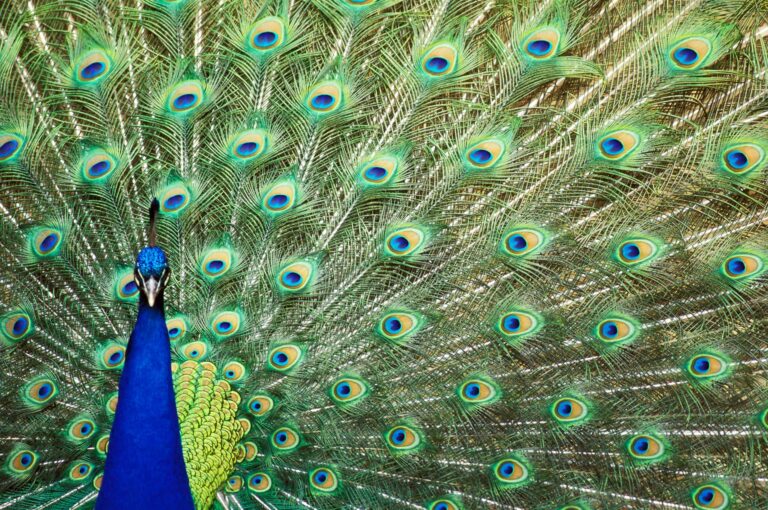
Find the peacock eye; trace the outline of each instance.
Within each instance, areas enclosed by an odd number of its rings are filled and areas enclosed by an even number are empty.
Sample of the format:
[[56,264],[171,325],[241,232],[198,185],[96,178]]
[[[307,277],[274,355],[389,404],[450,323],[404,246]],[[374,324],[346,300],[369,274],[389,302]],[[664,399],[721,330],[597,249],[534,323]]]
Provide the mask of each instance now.
[[493,480],[499,488],[505,488],[518,487],[530,482],[531,469],[528,463],[522,457],[514,456],[510,456],[500,460],[491,466]]

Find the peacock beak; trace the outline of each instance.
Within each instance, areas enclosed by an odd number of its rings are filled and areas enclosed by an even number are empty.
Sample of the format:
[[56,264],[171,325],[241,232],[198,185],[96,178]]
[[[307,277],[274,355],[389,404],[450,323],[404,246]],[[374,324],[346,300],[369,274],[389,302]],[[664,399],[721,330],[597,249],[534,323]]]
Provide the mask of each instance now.
[[145,291],[147,298],[148,303],[150,307],[154,307],[155,302],[157,297],[161,291],[161,281],[153,276],[144,280],[145,287]]

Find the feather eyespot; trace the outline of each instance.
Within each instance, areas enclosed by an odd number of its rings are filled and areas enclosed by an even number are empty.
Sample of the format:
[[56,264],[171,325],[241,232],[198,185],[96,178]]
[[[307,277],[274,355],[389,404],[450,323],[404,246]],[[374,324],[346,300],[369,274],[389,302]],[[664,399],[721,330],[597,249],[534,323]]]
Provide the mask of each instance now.
[[116,391],[108,398],[106,403],[105,408],[107,415],[114,415],[116,412],[118,400],[118,395]]
[[659,252],[659,247],[656,242],[649,239],[635,238],[622,241],[615,250],[614,257],[621,264],[629,267],[642,265],[650,262],[655,259]]
[[199,361],[205,359],[208,353],[208,346],[205,342],[199,341],[195,341],[186,344],[183,346],[182,351],[183,356],[188,360],[192,360]]
[[111,60],[107,54],[101,50],[93,50],[81,58],[75,66],[76,72],[76,82],[80,85],[92,85],[99,82],[110,74],[112,65]]
[[177,216],[190,205],[192,198],[190,190],[182,183],[176,183],[165,188],[160,194],[160,211],[164,214],[171,216]]
[[352,377],[345,377],[336,381],[332,386],[330,392],[331,399],[336,403],[340,405],[349,405],[358,402],[367,396],[369,389],[367,383],[361,379]]
[[669,49],[668,53],[671,64],[675,69],[688,71],[697,69],[705,65],[712,49],[711,42],[703,37],[689,37],[676,43]]
[[35,255],[40,258],[48,258],[57,255],[60,251],[62,246],[63,234],[59,229],[51,228],[40,228],[31,237],[32,249]]
[[243,479],[238,475],[231,475],[227,480],[225,487],[225,491],[232,493],[238,492],[242,487],[243,483]]
[[560,35],[559,31],[552,27],[546,27],[538,30],[525,38],[522,44],[523,52],[526,57],[535,61],[547,60],[557,55],[560,43]]
[[640,139],[639,135],[629,130],[619,130],[607,134],[597,141],[597,153],[603,159],[611,161],[619,161],[627,157],[635,151],[639,145]]
[[262,200],[261,205],[262,209],[270,216],[277,216],[288,211],[295,205],[297,197],[296,185],[291,181],[286,181],[274,185],[270,190],[266,192]]
[[21,476],[29,474],[35,467],[39,461],[39,457],[37,453],[29,449],[22,449],[17,449],[17,450],[8,456],[7,467],[12,474],[16,476]]
[[125,346],[116,342],[109,342],[102,346],[98,356],[98,365],[101,369],[110,370],[120,369],[123,367],[125,358]]
[[236,311],[223,311],[214,315],[210,323],[210,327],[215,336],[221,339],[226,339],[236,334],[240,330],[242,321],[241,315]]
[[721,158],[721,166],[728,173],[740,176],[748,174],[764,164],[766,160],[766,152],[764,148],[759,145],[752,143],[744,143],[736,145],[730,146],[723,150]]
[[333,493],[335,491],[339,488],[339,478],[335,471],[329,467],[324,466],[313,469],[309,473],[309,481],[311,490],[316,493],[325,494]]
[[710,483],[697,487],[692,493],[692,500],[696,508],[702,510],[724,510],[730,507],[730,497],[729,493],[724,487],[714,483]]
[[766,269],[764,259],[757,254],[744,252],[740,252],[730,255],[721,265],[721,273],[728,279],[734,281],[745,281],[756,277],[763,273]]
[[390,428],[385,434],[385,441],[388,448],[395,454],[406,453],[415,453],[422,446],[423,440],[421,431],[405,424],[401,424]]
[[103,473],[100,473],[94,477],[92,484],[94,488],[98,491],[100,490],[102,485],[103,479]]
[[34,409],[39,409],[51,403],[58,396],[59,389],[56,383],[53,379],[43,376],[30,380],[22,389],[22,397],[27,405]]
[[492,138],[477,141],[464,152],[464,165],[469,170],[486,170],[495,167],[504,156],[506,148],[503,141]]
[[203,277],[209,281],[214,281],[223,276],[230,270],[233,264],[233,255],[231,250],[227,248],[210,249],[200,260],[198,266]]
[[247,34],[246,41],[246,49],[255,56],[259,56],[269,54],[286,43],[286,31],[284,22],[280,18],[274,17],[266,17],[256,23]]
[[399,160],[393,156],[381,156],[361,166],[358,172],[358,181],[362,187],[376,187],[383,186],[390,182],[394,178],[397,173],[399,165]]
[[300,441],[300,437],[298,432],[289,427],[281,427],[274,431],[270,438],[272,446],[277,452],[289,452],[298,448]]
[[318,115],[325,115],[340,109],[343,105],[345,99],[344,91],[340,83],[336,81],[330,80],[321,83],[315,86],[306,96],[305,103],[306,108],[311,112]]
[[87,479],[93,471],[93,464],[85,461],[77,461],[72,464],[68,472],[69,479],[72,481],[77,482]]
[[166,104],[166,108],[170,113],[187,115],[195,110],[203,104],[205,100],[205,94],[202,82],[198,80],[188,80],[175,85],[167,95]]
[[498,331],[505,337],[510,340],[517,340],[535,333],[540,329],[542,325],[539,317],[532,312],[520,310],[512,310],[501,315],[496,326]]
[[234,137],[233,141],[229,144],[229,154],[233,160],[244,163],[252,160],[263,154],[267,150],[269,141],[268,136],[266,131],[262,129],[252,129],[240,133]]
[[110,438],[109,434],[104,434],[97,439],[96,446],[96,452],[100,457],[105,458],[108,452]]
[[12,345],[21,341],[30,336],[34,331],[34,323],[31,317],[28,313],[21,311],[16,311],[5,315],[0,320],[2,327],[1,331],[4,344]]
[[573,425],[585,421],[589,416],[589,409],[586,403],[578,399],[569,397],[565,397],[554,401],[550,408],[550,415],[559,423],[563,425]]
[[249,476],[248,481],[248,489],[256,493],[262,493],[266,492],[270,490],[272,486],[272,479],[267,473],[263,472],[257,472]]
[[247,462],[253,461],[256,457],[258,453],[258,447],[255,442],[250,441],[246,441],[243,445],[245,449],[245,453],[244,460]]
[[531,228],[513,228],[505,233],[502,238],[499,250],[501,254],[515,258],[520,258],[535,254],[541,250],[545,245],[547,241],[547,237],[543,231]]
[[177,316],[166,321],[166,326],[170,341],[176,341],[185,337],[188,330],[187,322],[185,318],[180,316]]
[[423,248],[426,238],[425,232],[420,228],[414,226],[396,229],[390,232],[386,237],[384,249],[384,255],[391,257],[405,257],[417,254]]
[[223,377],[227,382],[232,383],[237,383],[242,381],[246,377],[247,373],[245,366],[241,363],[236,361],[230,361],[223,366],[222,373]]
[[448,76],[454,73],[458,66],[459,53],[457,48],[452,43],[439,43],[434,45],[421,57],[420,64],[422,71],[430,78],[439,78]]
[[25,141],[21,136],[11,133],[4,133],[0,132],[0,163],[13,161],[14,159],[20,155]]
[[500,390],[496,384],[489,379],[477,378],[471,378],[458,386],[456,392],[459,397],[461,402],[469,406],[473,406],[488,405],[498,400],[501,396]]
[[641,434],[631,437],[626,444],[626,449],[630,456],[638,460],[644,461],[657,460],[664,456],[666,449],[664,442],[660,439],[650,434]]
[[421,328],[423,321],[422,317],[415,313],[403,311],[394,311],[384,315],[379,321],[376,327],[375,332],[384,339],[401,345]]
[[259,418],[265,417],[274,408],[274,399],[270,396],[265,394],[261,394],[252,397],[248,403],[248,411],[253,415]]
[[302,350],[298,345],[292,344],[285,344],[275,347],[270,351],[267,363],[267,368],[280,372],[289,372],[301,362],[304,354]]
[[69,440],[76,443],[84,441],[90,438],[98,431],[95,423],[92,419],[84,417],[80,417],[71,422],[67,430],[67,436]]
[[687,373],[695,380],[700,381],[707,381],[721,378],[727,375],[729,365],[729,361],[723,356],[712,353],[703,353],[692,356],[686,364]]
[[603,343],[614,345],[625,344],[635,339],[639,333],[639,328],[633,321],[628,318],[616,316],[611,316],[598,323],[594,330],[594,336]]
[[526,461],[520,457],[516,456],[510,456],[500,460],[492,465],[492,474],[497,485],[503,488],[519,487],[530,482],[531,472],[530,467]]
[[427,510],[462,510],[462,507],[458,505],[456,501],[454,501],[448,497],[444,497],[430,502],[427,506]]
[[314,269],[313,265],[307,262],[295,262],[284,267],[277,275],[277,283],[280,290],[289,293],[296,293],[304,291],[308,289],[314,277]]

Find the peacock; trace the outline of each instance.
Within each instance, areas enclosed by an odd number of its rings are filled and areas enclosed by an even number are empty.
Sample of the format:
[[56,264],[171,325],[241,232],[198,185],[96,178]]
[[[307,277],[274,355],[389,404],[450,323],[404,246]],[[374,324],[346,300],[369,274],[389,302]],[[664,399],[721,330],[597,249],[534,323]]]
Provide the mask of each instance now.
[[767,509],[768,493],[768,0],[2,0],[0,12],[0,509],[316,510],[512,510]]

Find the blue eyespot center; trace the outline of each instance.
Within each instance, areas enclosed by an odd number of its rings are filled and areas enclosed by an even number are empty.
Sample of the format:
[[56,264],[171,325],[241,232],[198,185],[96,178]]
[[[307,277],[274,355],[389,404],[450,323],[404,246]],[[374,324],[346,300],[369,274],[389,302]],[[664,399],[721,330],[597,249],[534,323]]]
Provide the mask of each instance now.
[[281,351],[279,351],[273,355],[273,362],[278,365],[282,366],[288,363],[289,358],[287,354]]
[[391,435],[392,441],[396,444],[401,444],[405,441],[406,437],[406,432],[402,429],[396,429]]
[[520,329],[521,323],[519,317],[515,315],[508,315],[504,320],[504,329],[510,331],[516,331]]
[[249,156],[255,153],[259,148],[259,144],[255,142],[246,142],[237,146],[237,153],[242,156]]
[[375,181],[379,181],[383,179],[387,174],[387,170],[381,167],[377,166],[373,166],[368,168],[365,172],[365,176],[369,179]]
[[476,398],[479,396],[480,392],[480,387],[479,385],[475,383],[470,383],[472,384],[467,385],[465,392],[468,397],[472,398]]
[[29,321],[24,317],[18,317],[14,323],[12,329],[14,335],[20,335],[26,331],[29,324]]
[[81,74],[82,79],[93,79],[99,76],[104,72],[106,67],[103,62],[96,61],[88,65],[82,69]]
[[88,434],[92,431],[92,427],[90,424],[86,423],[87,424],[83,424],[80,429],[80,433],[83,435],[87,435]]
[[627,259],[632,260],[637,259],[640,255],[640,249],[637,244],[633,243],[626,243],[622,248],[622,256]]
[[106,173],[110,170],[111,164],[108,160],[102,160],[92,165],[88,170],[89,174],[93,177],[100,177]]
[[50,233],[44,238],[39,247],[42,252],[48,252],[53,250],[56,246],[58,244],[59,238],[58,234],[54,233]]
[[736,257],[730,260],[729,260],[727,265],[728,271],[732,274],[743,274],[746,270],[746,265],[743,259],[738,257]]
[[549,41],[545,40],[534,40],[529,43],[527,47],[529,53],[538,56],[542,56],[547,54],[551,50],[552,45]]
[[705,488],[699,492],[697,498],[699,503],[706,504],[710,504],[714,500],[715,496],[715,491],[710,488]]
[[169,335],[172,339],[173,338],[179,335],[181,331],[180,332],[180,328],[176,327],[174,327],[169,330]]
[[88,466],[84,465],[81,465],[78,471],[82,475],[86,474],[88,471]]
[[252,479],[254,483],[258,485],[261,484],[262,480],[262,478],[261,476],[257,476]]
[[563,401],[557,405],[556,411],[559,416],[566,417],[570,416],[572,412],[573,408],[571,403],[567,401]]
[[336,100],[332,95],[326,94],[318,94],[312,98],[311,103],[313,107],[320,109],[325,109],[329,108],[334,104]]
[[351,388],[349,384],[345,382],[339,385],[337,389],[338,394],[344,397],[345,397],[351,394]]
[[37,394],[39,398],[45,398],[49,396],[52,392],[52,386],[48,383],[43,383],[38,389],[38,390]]
[[134,293],[138,290],[136,283],[132,280],[130,281],[124,285],[122,290],[124,295],[130,295]]
[[519,252],[523,251],[528,247],[528,243],[524,236],[516,234],[509,237],[507,241],[507,244],[510,250],[514,252]]
[[235,375],[234,371],[230,370],[227,370],[225,374],[227,378],[231,378],[230,379],[235,377]]
[[710,368],[710,361],[705,357],[697,357],[693,363],[693,367],[694,371],[700,374],[706,373]]
[[500,466],[499,471],[504,477],[508,478],[512,476],[515,470],[515,466],[514,463],[510,462],[505,462]]
[[268,201],[268,205],[272,208],[282,208],[288,203],[289,199],[288,195],[282,194],[276,194],[269,197]]
[[179,208],[185,203],[186,197],[182,194],[175,194],[170,197],[165,201],[165,205],[166,209],[170,210],[174,210]]
[[285,432],[281,432],[276,435],[276,441],[280,444],[282,444],[286,442],[288,438],[287,434]]
[[316,483],[321,484],[325,483],[328,478],[328,474],[324,471],[318,471],[315,475],[314,479]]
[[428,71],[435,73],[441,73],[445,72],[448,68],[450,64],[448,60],[442,57],[431,57],[426,63],[426,67]]
[[674,59],[679,63],[683,65],[690,65],[696,62],[699,58],[698,53],[694,50],[690,48],[683,47],[678,49],[674,53]]
[[726,157],[729,165],[734,168],[738,169],[742,169],[747,166],[749,161],[746,155],[742,151],[734,150],[727,153]]
[[264,31],[256,35],[254,39],[254,44],[261,48],[265,48],[273,45],[278,37],[276,33],[269,31]]
[[198,99],[196,95],[191,93],[187,93],[181,95],[174,99],[173,103],[174,107],[178,110],[186,110],[194,106]]
[[624,146],[622,142],[615,138],[607,138],[601,142],[601,147],[604,152],[609,155],[615,155],[619,154],[624,150]]
[[256,400],[251,404],[251,408],[255,411],[259,411],[262,409],[262,405],[260,401]]
[[434,510],[448,510],[448,505],[445,503],[441,503],[443,502],[439,503],[434,507]]
[[122,359],[123,355],[122,351],[116,351],[110,355],[109,360],[110,364],[115,364],[119,363]]
[[637,438],[633,443],[632,447],[634,452],[638,454],[644,454],[648,451],[650,446],[650,442],[645,438]]
[[390,241],[390,245],[391,249],[395,251],[400,252],[404,251],[408,249],[410,245],[410,243],[407,238],[401,235],[395,235]]
[[193,357],[193,358],[198,356],[199,355],[199,351],[195,349],[191,351],[190,352],[190,356]]
[[31,464],[33,459],[32,455],[28,453],[23,453],[20,459],[20,463],[25,467]]
[[19,146],[19,142],[16,140],[10,139],[0,146],[0,158],[7,158],[11,156],[15,152]]
[[613,338],[618,335],[618,326],[614,321],[610,321],[603,324],[601,328],[601,333],[604,337]]
[[296,286],[300,284],[303,278],[299,273],[292,271],[288,271],[283,275],[282,279],[285,284],[289,286]]
[[398,319],[393,317],[386,319],[385,324],[385,328],[388,333],[395,334],[401,331],[402,327],[402,322]]
[[491,152],[487,150],[483,149],[476,149],[470,153],[470,158],[474,163],[479,164],[483,164],[487,163],[491,160],[493,156]]
[[222,321],[217,324],[217,329],[221,332],[226,332],[232,329],[232,323],[228,321]]
[[218,260],[211,260],[206,266],[208,272],[213,273],[217,273],[221,271],[225,266],[225,265],[224,261]]

